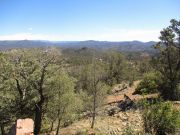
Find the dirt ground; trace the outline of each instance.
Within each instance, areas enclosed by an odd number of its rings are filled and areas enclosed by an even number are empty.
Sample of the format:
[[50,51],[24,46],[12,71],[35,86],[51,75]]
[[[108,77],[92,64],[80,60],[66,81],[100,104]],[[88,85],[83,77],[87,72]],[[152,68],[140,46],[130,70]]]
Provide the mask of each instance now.
[[[133,112],[132,111],[126,112],[120,112],[114,116],[97,116],[95,125],[94,132],[103,134],[104,135],[109,135],[113,133],[120,134],[122,134],[126,127],[127,128],[129,126],[133,127],[136,131],[138,131],[142,130],[143,125],[142,122],[142,118],[139,111],[138,110]],[[83,120],[76,122],[69,126],[61,129],[61,134],[64,135],[73,135],[75,134],[79,131],[91,131],[90,126],[91,123],[91,119],[83,119]]]

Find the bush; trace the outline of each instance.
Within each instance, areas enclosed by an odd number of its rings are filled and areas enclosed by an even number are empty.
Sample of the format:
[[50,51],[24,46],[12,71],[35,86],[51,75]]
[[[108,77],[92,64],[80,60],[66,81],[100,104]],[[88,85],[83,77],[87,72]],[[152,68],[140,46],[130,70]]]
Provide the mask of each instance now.
[[173,107],[172,103],[168,102],[160,102],[153,105],[147,107],[144,112],[143,116],[144,120],[145,132],[151,133],[157,135],[175,134],[176,130],[178,130],[180,127],[180,112],[176,109]]
[[180,82],[179,80],[174,82],[170,82],[168,79],[164,78],[163,77],[163,82],[160,86],[159,91],[160,92],[162,97],[164,98],[162,99],[169,100],[175,101],[180,100]]
[[152,73],[148,73],[144,75],[143,79],[139,84],[136,89],[135,93],[133,94],[147,94],[154,93],[158,92],[158,88],[160,83],[161,83],[161,79],[159,78],[161,78],[159,73],[155,72],[150,72]]

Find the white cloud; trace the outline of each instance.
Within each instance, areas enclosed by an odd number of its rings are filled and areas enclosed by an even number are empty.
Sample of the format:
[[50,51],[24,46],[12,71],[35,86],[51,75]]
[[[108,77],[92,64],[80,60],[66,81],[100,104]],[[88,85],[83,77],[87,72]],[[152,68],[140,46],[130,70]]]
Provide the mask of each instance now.
[[91,40],[110,41],[129,41],[133,40],[148,41],[157,41],[159,36],[159,31],[161,30],[137,30],[139,29],[134,30],[130,30],[120,29],[122,30],[114,29],[107,29],[103,31],[105,32],[82,34],[70,34],[66,35],[64,34],[50,35],[40,34],[24,33],[20,33],[9,35],[0,35],[0,40],[22,40],[26,39],[31,40],[43,40],[62,41],[73,41],[78,40],[76,41],[85,40]]

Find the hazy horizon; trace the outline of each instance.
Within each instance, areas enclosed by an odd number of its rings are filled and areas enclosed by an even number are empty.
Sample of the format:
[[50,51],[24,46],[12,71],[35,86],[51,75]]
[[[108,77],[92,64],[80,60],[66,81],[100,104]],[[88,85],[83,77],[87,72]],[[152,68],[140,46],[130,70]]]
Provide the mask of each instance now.
[[127,40],[117,41],[103,40],[90,40],[92,39],[88,40],[48,40],[34,39],[18,39],[20,40],[16,39],[15,40],[11,39],[13,40],[0,40],[1,41],[34,41],[49,42],[86,42],[90,41],[95,42],[140,42],[144,43],[149,42],[159,42],[157,41],[148,41],[134,40]]

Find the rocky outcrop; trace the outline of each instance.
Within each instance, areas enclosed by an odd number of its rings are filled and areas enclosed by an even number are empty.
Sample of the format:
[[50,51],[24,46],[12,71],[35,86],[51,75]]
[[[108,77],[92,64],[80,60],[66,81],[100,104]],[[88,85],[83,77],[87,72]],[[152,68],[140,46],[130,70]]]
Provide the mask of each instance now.
[[122,100],[122,101],[118,103],[118,107],[122,110],[120,111],[125,111],[135,107],[135,102],[134,104],[133,100],[130,99],[129,96],[128,97],[125,93],[124,96],[124,100]]

